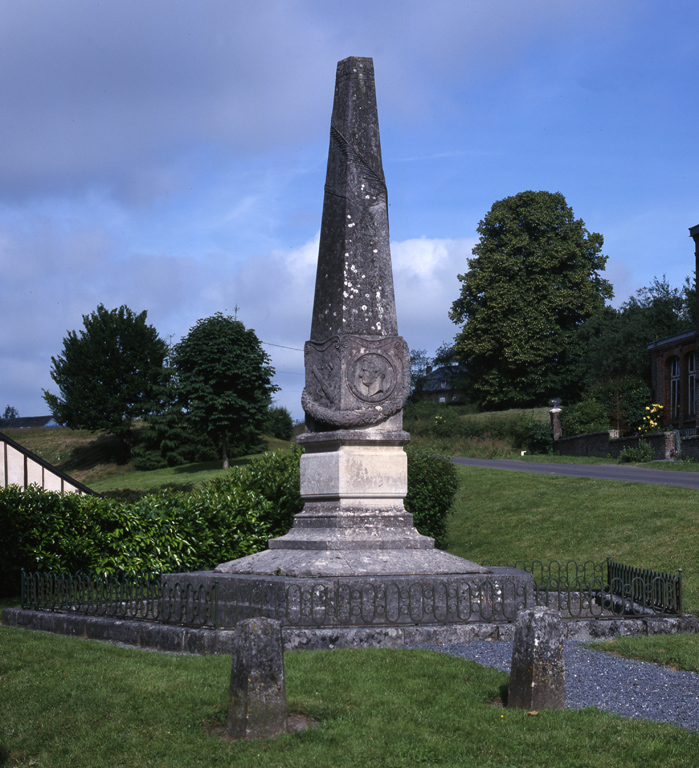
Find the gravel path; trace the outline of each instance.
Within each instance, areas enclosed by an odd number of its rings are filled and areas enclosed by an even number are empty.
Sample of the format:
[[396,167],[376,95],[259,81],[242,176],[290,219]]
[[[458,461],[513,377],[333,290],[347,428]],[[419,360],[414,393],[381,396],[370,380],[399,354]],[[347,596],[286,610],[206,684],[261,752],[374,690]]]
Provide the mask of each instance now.
[[[656,664],[619,658],[605,653],[588,650],[575,641],[565,641],[565,651],[567,707],[573,709],[595,707],[627,717],[672,723],[699,732],[699,674],[683,671],[674,671]],[[498,641],[475,641],[467,643],[418,646],[426,649],[438,651],[473,660],[482,665],[509,672],[512,653],[512,642]]]

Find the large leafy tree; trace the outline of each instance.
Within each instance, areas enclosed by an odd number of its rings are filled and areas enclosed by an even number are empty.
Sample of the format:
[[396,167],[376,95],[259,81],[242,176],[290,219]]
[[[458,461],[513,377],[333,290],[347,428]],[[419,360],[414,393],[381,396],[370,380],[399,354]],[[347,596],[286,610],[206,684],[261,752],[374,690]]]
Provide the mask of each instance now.
[[209,435],[200,428],[195,427],[188,418],[178,394],[177,375],[169,353],[163,371],[161,382],[155,393],[153,410],[144,418],[144,423],[138,434],[138,440],[134,448],[134,464],[137,469],[149,470],[170,466],[176,466],[197,461],[209,461],[217,458],[218,452]]
[[613,296],[610,283],[601,277],[608,257],[601,254],[603,235],[588,232],[582,220],[577,218],[561,193],[526,191],[496,202],[478,226],[480,239],[474,248],[468,271],[458,277],[462,284],[460,296],[453,304],[450,316],[455,323],[466,323],[456,338],[456,353],[468,369],[472,397],[484,407],[495,409],[539,405],[556,395],[568,399],[577,394],[576,367],[580,353],[576,331],[586,319],[603,308],[605,300]]
[[206,431],[220,445],[224,469],[228,467],[229,446],[248,444],[251,436],[262,428],[271,400],[271,395],[279,388],[271,383],[274,371],[254,331],[232,317],[218,313],[213,316],[199,321],[174,348],[172,357],[175,370],[180,401],[191,424]]
[[61,392],[58,396],[44,390],[44,397],[54,417],[60,423],[71,427],[105,432],[117,436],[126,450],[130,449],[133,421],[152,410],[154,393],[160,379],[167,346],[153,326],[147,324],[147,311],[136,314],[125,305],[109,311],[101,303],[93,313],[83,316],[84,327],[79,332],[69,331],[63,342],[63,352],[57,357],[52,357],[51,376]]
[[592,386],[608,380],[629,377],[641,379],[650,387],[651,383],[650,355],[646,346],[654,340],[692,329],[696,326],[695,309],[695,282],[688,277],[681,288],[672,288],[664,275],[662,279],[655,277],[649,285],[640,289],[617,309],[607,306],[589,318],[580,329],[578,342],[582,349],[578,378],[582,384]]

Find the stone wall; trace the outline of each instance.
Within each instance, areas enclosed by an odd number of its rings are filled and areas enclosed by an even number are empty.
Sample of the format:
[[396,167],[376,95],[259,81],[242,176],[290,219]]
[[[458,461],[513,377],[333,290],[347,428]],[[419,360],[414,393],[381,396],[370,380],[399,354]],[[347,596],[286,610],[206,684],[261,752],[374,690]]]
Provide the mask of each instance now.
[[681,448],[682,458],[687,459],[693,459],[699,462],[699,435],[692,435],[692,436],[681,437]]
[[[554,453],[567,456],[587,456],[604,458],[608,456],[618,458],[621,451],[627,448],[636,448],[640,439],[649,443],[654,450],[654,460],[662,460],[672,458],[675,447],[675,432],[649,433],[641,437],[636,435],[618,438],[615,430],[561,438],[554,442]],[[699,438],[686,438],[682,441],[683,449],[686,441],[695,440],[693,448],[699,458]]]
[[560,438],[554,441],[554,453],[567,456],[582,456],[605,457],[610,453],[609,445],[610,439],[610,435],[609,431],[605,431],[594,433]]

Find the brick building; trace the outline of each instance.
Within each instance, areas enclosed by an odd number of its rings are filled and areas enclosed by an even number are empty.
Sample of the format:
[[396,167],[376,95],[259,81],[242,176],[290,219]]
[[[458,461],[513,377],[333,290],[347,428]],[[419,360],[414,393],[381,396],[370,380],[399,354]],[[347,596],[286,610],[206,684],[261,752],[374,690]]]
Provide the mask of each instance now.
[[[680,429],[692,429],[697,427],[697,397],[699,393],[696,384],[697,358],[697,328],[655,341],[648,344],[651,360],[652,384],[655,402],[664,405],[665,425]],[[690,228],[689,232],[695,243],[695,257],[699,275],[699,225]],[[697,297],[697,318],[699,318],[699,291]]]

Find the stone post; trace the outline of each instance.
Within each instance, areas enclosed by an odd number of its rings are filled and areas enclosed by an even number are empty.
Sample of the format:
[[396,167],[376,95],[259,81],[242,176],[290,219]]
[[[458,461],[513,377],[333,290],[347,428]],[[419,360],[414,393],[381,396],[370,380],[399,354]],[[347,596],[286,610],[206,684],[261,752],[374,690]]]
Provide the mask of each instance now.
[[261,617],[238,622],[234,632],[227,730],[229,737],[237,739],[260,739],[273,738],[286,732],[287,714],[281,624],[275,620]]
[[541,607],[522,611],[517,616],[507,707],[512,708],[519,708],[531,710],[552,709],[565,709],[566,704],[565,681],[565,668],[563,644],[564,628],[563,621],[558,611]]
[[562,438],[562,429],[560,421],[561,408],[560,405],[560,400],[557,398],[550,402],[552,407],[549,412],[552,431],[554,441]]

